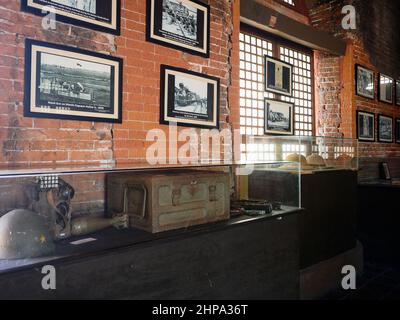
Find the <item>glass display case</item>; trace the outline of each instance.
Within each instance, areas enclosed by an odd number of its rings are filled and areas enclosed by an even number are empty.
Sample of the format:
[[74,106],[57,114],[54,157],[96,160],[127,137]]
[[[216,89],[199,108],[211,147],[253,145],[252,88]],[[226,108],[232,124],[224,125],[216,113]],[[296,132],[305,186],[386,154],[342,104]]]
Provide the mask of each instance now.
[[302,188],[310,187],[304,184],[305,176],[313,175],[320,177],[334,176],[340,177],[349,172],[351,176],[357,175],[358,167],[358,140],[325,137],[304,137],[294,136],[290,137],[276,136],[253,136],[247,138],[246,143],[242,145],[242,159],[248,163],[259,163],[266,162],[275,163],[275,165],[257,165],[252,175],[249,176],[248,193],[258,198],[263,197],[264,194],[268,194],[271,201],[278,201],[291,205],[303,207]]
[[188,165],[150,165],[146,163],[131,163],[107,165],[95,167],[49,167],[0,170],[0,274],[19,268],[26,268],[47,262],[72,257],[78,257],[101,251],[114,249],[188,233],[241,224],[251,221],[298,212],[302,207],[302,175],[316,172],[357,171],[357,145],[356,141],[323,138],[251,137],[242,147],[241,161]]
[[282,197],[268,193],[256,198],[249,195],[251,176],[258,170],[267,169],[276,170],[285,163],[294,171],[298,163],[289,161],[272,161],[250,162],[215,163],[203,165],[154,165],[133,163],[92,167],[47,167],[24,169],[0,170],[0,274],[19,268],[26,268],[60,259],[83,256],[96,252],[115,249],[174,236],[178,234],[196,232],[218,227],[226,227],[254,220],[298,211],[300,207],[298,200],[299,176],[293,174],[292,184]]

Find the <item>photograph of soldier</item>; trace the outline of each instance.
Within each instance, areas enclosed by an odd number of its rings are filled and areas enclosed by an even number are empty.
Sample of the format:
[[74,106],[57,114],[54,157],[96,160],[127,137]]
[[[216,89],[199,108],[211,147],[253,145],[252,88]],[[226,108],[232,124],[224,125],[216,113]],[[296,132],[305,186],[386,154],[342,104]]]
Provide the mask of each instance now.
[[277,134],[285,134],[289,135],[293,134],[293,128],[292,124],[293,114],[293,104],[274,100],[268,100],[267,98],[265,102],[266,104],[265,110],[266,114],[265,120],[266,122],[266,133]]
[[40,53],[40,81],[38,89],[38,98],[42,105],[49,107],[64,107],[72,110],[79,109],[79,105],[84,105],[85,109],[93,108],[92,112],[113,112],[111,104],[111,85],[112,79],[111,70],[111,66],[47,53]]
[[162,30],[168,32],[187,38],[194,40],[197,40],[197,9],[193,7],[181,0],[163,0],[162,26]]
[[76,9],[84,11],[90,13],[95,14],[96,12],[96,4],[97,0],[52,0],[52,2],[53,2],[67,6]]
[[360,66],[357,66],[357,70],[356,74],[357,80],[357,93],[358,95],[372,99],[374,99],[375,95],[374,74],[374,72]]
[[359,111],[358,114],[358,139],[361,141],[375,141],[375,115],[372,113]]
[[175,77],[175,100],[174,110],[176,111],[199,114],[203,115],[207,115],[208,111],[208,101],[207,97],[208,83],[198,80],[177,75]]
[[382,142],[393,142],[393,118],[381,115],[379,115],[379,141]]

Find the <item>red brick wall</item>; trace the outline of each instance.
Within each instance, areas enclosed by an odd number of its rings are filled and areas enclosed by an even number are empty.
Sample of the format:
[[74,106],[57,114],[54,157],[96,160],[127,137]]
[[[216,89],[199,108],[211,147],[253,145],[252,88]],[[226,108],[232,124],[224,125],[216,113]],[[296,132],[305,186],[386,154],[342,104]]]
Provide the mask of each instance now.
[[112,126],[108,124],[57,120],[23,118],[24,70],[24,50],[25,38],[30,38],[73,46],[95,51],[107,53],[114,53],[115,49],[113,36],[66,24],[57,23],[57,30],[44,30],[41,26],[42,18],[20,11],[20,1],[0,0],[0,97],[0,165],[33,164],[37,163],[44,164],[56,162],[62,163],[69,162],[88,162],[109,161],[113,159],[111,133]]
[[[321,134],[331,136],[342,135],[347,138],[356,138],[356,110],[362,110],[395,117],[400,117],[400,107],[379,102],[377,96],[373,101],[355,95],[355,64],[359,64],[376,71],[376,86],[378,81],[377,77],[378,72],[385,72],[393,76],[400,74],[396,64],[389,64],[381,62],[379,67],[376,63],[376,53],[379,52],[380,62],[387,55],[387,61],[392,61],[393,50],[390,44],[393,38],[397,36],[395,29],[381,27],[381,20],[398,19],[393,14],[390,6],[380,6],[380,2],[350,1],[335,0],[330,2],[322,1],[310,11],[311,24],[315,27],[328,32],[337,37],[343,39],[348,43],[345,57],[339,58],[324,54],[317,53],[315,64],[320,67],[320,72],[316,74],[317,100],[319,96],[317,125]],[[385,157],[400,156],[400,145],[396,144],[370,143],[361,142],[360,147],[360,157]],[[373,23],[381,31],[386,30],[387,34],[382,36],[379,43],[371,47],[371,43],[365,43],[368,38],[366,24],[371,24],[370,16],[361,14],[369,4],[373,3],[381,9],[385,9],[381,16],[375,16]],[[343,30],[341,26],[342,15],[341,10],[343,6],[349,3],[355,5],[358,16],[358,30],[351,32]],[[329,79],[329,81],[319,81],[322,79]]]
[[[168,126],[159,126],[160,65],[165,64],[181,67],[219,77],[221,81],[220,118],[221,129],[230,129],[230,110],[238,107],[238,101],[229,101],[228,96],[229,91],[232,98],[238,100],[232,81],[230,64],[232,57],[233,16],[232,12],[233,0],[208,0],[211,7],[211,53],[209,59],[195,56],[145,41],[146,0],[122,0],[122,15],[121,36],[117,37],[62,23],[57,23],[57,30],[44,31],[41,26],[42,18],[20,11],[20,1],[0,0],[0,10],[2,14],[0,22],[0,117],[0,165],[17,165],[53,163],[61,164],[69,162],[102,162],[114,160],[129,161],[145,161],[146,144],[145,139],[148,130],[159,128],[168,133]],[[25,118],[23,114],[24,64],[24,38],[30,38],[73,46],[114,55],[124,58],[123,111],[123,125],[113,125],[98,123]]]
[[159,125],[160,64],[165,64],[188,69],[220,78],[221,82],[220,117],[220,129],[230,129],[230,109],[238,106],[238,102],[228,100],[228,92],[231,86],[230,65],[232,54],[233,19],[232,12],[233,0],[212,0],[208,1],[211,7],[211,46],[209,59],[192,55],[187,53],[147,42],[145,38],[146,16],[146,0],[123,0],[122,5],[122,29],[121,36],[116,39],[117,55],[124,58],[124,75],[123,124],[114,126],[113,130],[115,159],[119,161],[145,161],[146,148],[154,142],[145,142],[147,130],[160,129],[168,134],[168,126]]

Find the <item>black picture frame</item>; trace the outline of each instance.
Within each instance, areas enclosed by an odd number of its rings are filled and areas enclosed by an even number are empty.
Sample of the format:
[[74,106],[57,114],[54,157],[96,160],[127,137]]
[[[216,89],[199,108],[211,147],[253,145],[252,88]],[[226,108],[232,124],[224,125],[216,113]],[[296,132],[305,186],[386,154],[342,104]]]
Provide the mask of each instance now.
[[398,106],[400,106],[400,80],[396,80],[395,83],[395,104]]
[[[379,87],[378,94],[378,101],[393,105],[394,99],[394,79],[384,74],[380,73],[379,75],[378,82],[378,89]],[[386,81],[390,81],[387,85]]]
[[[376,89],[375,80],[375,75],[374,71],[362,66],[356,63],[355,68],[355,81],[356,95],[362,97],[372,100],[375,100]],[[371,83],[373,87],[372,90],[368,89],[371,85]]]
[[[357,110],[357,139],[362,142],[376,142],[375,127],[376,118],[374,113],[359,110],[358,112]],[[367,125],[366,122],[365,123],[366,118],[369,118],[368,123]],[[368,127],[368,129],[364,128],[366,124]],[[367,134],[365,130],[369,131],[368,132]]]
[[395,127],[396,129],[395,140],[397,144],[400,144],[400,118],[396,118],[396,123]]
[[219,129],[220,101],[220,79],[215,77],[199,73],[189,70],[166,65],[161,65],[161,74],[160,113],[160,124],[167,124],[165,125],[175,124],[179,126],[212,129]]
[[123,62],[121,58],[61,45],[34,40],[26,38],[25,45],[25,75],[24,116],[29,117],[99,122],[122,123],[122,110]]
[[[393,117],[388,116],[380,114],[379,116],[378,114],[378,141],[384,143],[393,143]],[[391,137],[390,139],[384,136],[383,134],[383,130],[388,131],[387,128],[383,128],[383,120],[390,120],[391,124],[390,125]]]
[[[74,25],[80,26],[98,31],[109,33],[116,35],[120,35],[121,23],[121,0],[91,0],[96,5],[91,8],[95,8],[96,12],[88,12],[83,9],[71,7],[64,4],[58,3],[51,0],[21,0],[21,10],[27,12],[40,16],[44,16],[48,14],[48,12],[43,12],[43,7],[52,7],[56,14],[56,20]],[[99,5],[96,4],[100,1]]]
[[[267,55],[265,55],[264,60],[264,79],[265,91],[281,95],[292,97],[293,93],[293,65],[286,62]],[[277,75],[277,70],[280,72]]]
[[392,180],[391,174],[389,166],[387,162],[383,162],[381,163],[380,164],[380,174],[382,179],[388,181]]
[[[150,42],[161,45],[207,58],[210,56],[210,14],[211,6],[197,0],[147,0],[146,39]],[[164,2],[167,1],[172,5],[181,5],[186,9],[169,9],[164,14]],[[167,15],[169,19],[169,26],[166,21],[163,26],[163,14]],[[175,13],[183,11],[181,18]],[[187,16],[182,15],[187,11]],[[178,25],[174,27],[174,21]],[[183,20],[186,19],[190,18],[192,20]],[[186,22],[184,26],[182,21]],[[197,10],[195,14],[193,10]],[[169,12],[173,13],[172,16]]]
[[[265,112],[264,121],[264,133],[267,135],[283,135],[294,136],[294,110],[295,106],[294,103],[283,101],[281,100],[265,98],[264,103]],[[287,129],[284,128],[287,127]]]

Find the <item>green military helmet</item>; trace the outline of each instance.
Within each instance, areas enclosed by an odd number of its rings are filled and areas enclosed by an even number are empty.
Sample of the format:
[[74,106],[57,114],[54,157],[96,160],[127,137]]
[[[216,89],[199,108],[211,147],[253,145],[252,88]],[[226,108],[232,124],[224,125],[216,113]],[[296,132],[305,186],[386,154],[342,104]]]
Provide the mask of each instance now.
[[6,214],[0,218],[0,259],[22,259],[33,258],[52,254],[55,249],[54,243],[45,219],[32,211],[23,209],[17,209]]

